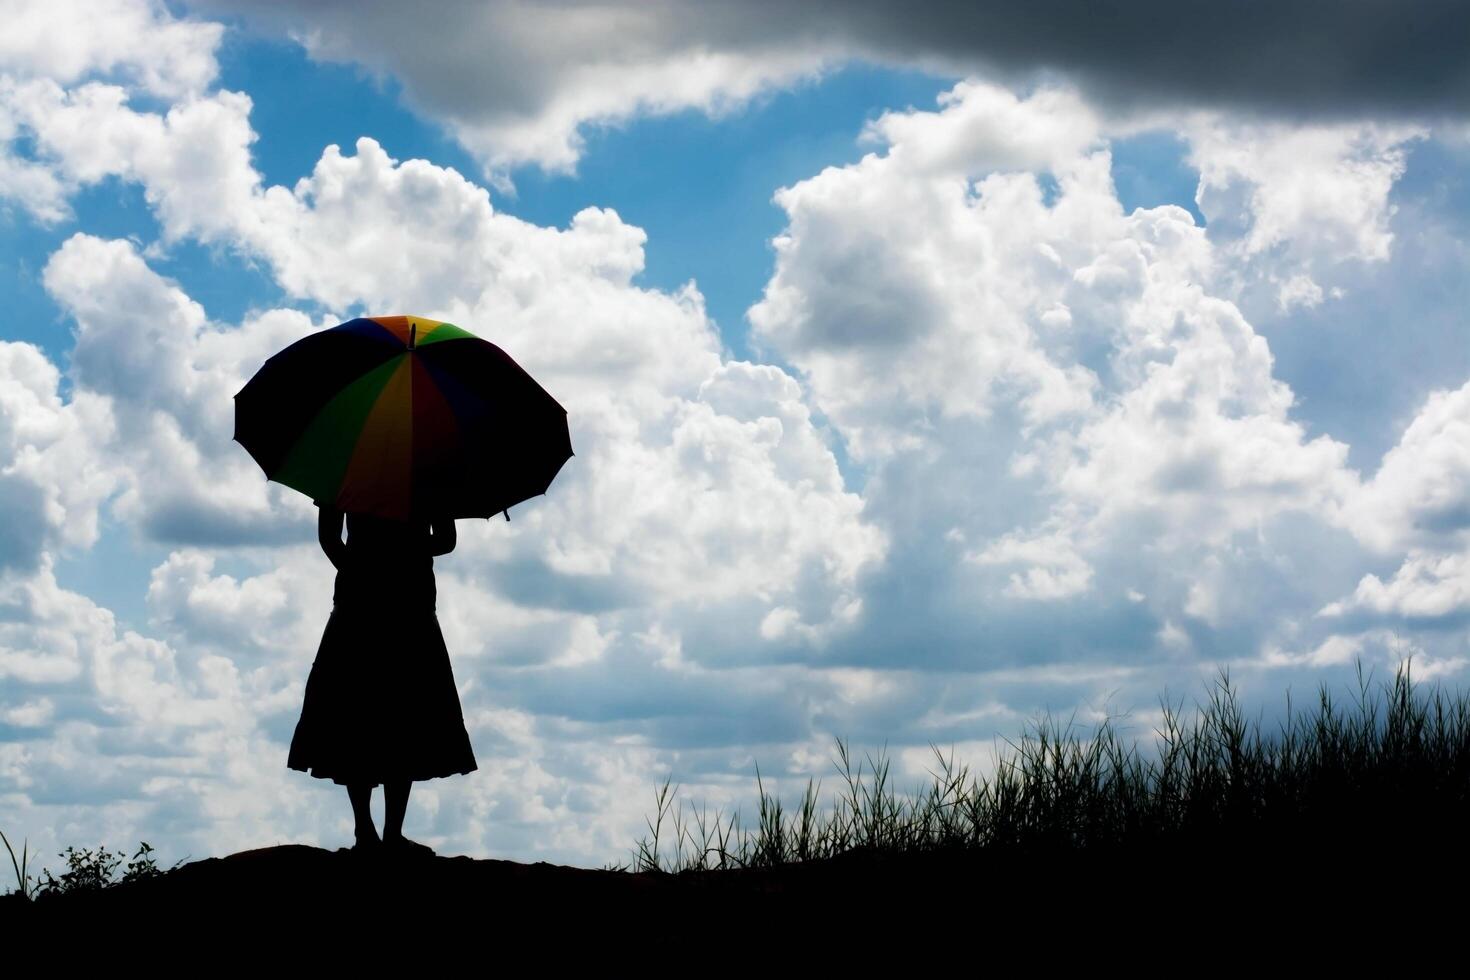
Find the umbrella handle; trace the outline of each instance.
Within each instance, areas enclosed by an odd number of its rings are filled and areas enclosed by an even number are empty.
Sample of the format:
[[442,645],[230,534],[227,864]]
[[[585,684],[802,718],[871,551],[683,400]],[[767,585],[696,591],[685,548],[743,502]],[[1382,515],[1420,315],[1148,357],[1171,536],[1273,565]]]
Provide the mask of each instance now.
[[503,511],[506,521],[509,522],[510,518],[509,520],[508,508],[507,508]]

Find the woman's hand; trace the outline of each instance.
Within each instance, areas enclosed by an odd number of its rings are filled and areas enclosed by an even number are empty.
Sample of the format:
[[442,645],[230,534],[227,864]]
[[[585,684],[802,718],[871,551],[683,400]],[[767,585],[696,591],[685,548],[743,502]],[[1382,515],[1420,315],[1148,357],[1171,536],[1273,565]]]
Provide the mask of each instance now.
[[329,505],[319,504],[318,537],[322,549],[335,568],[342,569],[347,561],[347,549],[341,538],[344,519],[343,512]]
[[431,522],[431,555],[436,556],[447,554],[453,551],[457,542],[456,527],[453,518],[433,518]]

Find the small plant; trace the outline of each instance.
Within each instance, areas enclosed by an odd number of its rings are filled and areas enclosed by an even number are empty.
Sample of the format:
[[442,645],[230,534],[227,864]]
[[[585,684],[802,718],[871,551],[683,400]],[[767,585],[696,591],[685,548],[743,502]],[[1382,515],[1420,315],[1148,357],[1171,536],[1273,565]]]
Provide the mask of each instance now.
[[154,849],[146,842],[140,842],[140,847],[128,864],[121,880],[127,882],[145,878],[155,877],[163,873],[158,868],[155,860],[152,856]]
[[68,846],[65,852],[57,855],[66,858],[68,870],[58,878],[48,869],[44,871],[44,876],[37,890],[37,896],[98,890],[111,885],[114,872],[124,855],[119,851],[115,856],[102,847],[95,851]]
[[12,847],[4,834],[0,831],[0,841],[3,841],[9,854],[18,884],[18,892],[24,899],[30,899],[32,895],[31,879],[28,873],[28,838],[23,843],[22,855],[18,863]]
[[[92,891],[162,874],[153,857],[154,848],[146,842],[140,842],[140,847],[129,862],[121,878],[114,881],[114,876],[125,855],[123,851],[111,853],[104,847],[95,851],[68,846],[65,852],[59,855],[67,859],[68,870],[59,877],[46,870],[43,878],[32,892],[32,897],[82,891]],[[180,859],[173,867],[177,867],[185,859]]]
[[[670,796],[670,779],[666,779],[664,785],[656,791],[657,820],[646,820],[653,836],[651,842],[645,838],[639,842],[635,859],[636,868],[640,872],[660,872],[664,870],[659,851],[662,826],[674,798]],[[684,839],[681,834],[675,838],[682,844]],[[677,811],[674,818],[678,819]]]

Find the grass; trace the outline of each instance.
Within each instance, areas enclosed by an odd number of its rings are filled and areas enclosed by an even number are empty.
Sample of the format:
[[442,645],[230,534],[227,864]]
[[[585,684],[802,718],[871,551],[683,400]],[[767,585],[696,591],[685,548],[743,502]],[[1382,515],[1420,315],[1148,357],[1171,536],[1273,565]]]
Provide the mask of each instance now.
[[1401,663],[1380,698],[1372,696],[1359,659],[1357,702],[1345,711],[1322,686],[1315,710],[1297,715],[1287,698],[1287,718],[1277,733],[1263,734],[1258,723],[1248,724],[1224,668],[1209,697],[1189,718],[1166,703],[1151,751],[1124,742],[1107,720],[1086,738],[1045,719],[1032,725],[986,779],[931,745],[938,763],[931,782],[908,795],[896,793],[884,754],[855,761],[846,742],[837,740],[838,789],[828,807],[820,806],[821,784],[809,779],[801,799],[790,808],[766,788],[756,768],[758,811],[754,828],[743,826],[738,810],[728,816],[675,799],[668,779],[655,791],[656,811],[625,870],[659,873],[775,867],[854,854],[911,856],[944,853],[1058,857],[1068,853],[1121,851],[1158,854],[1174,849],[1284,854],[1340,846],[1362,854],[1368,842],[1397,845],[1405,833],[1433,846],[1456,847],[1470,817],[1470,697],[1434,688],[1430,697],[1412,683],[1408,663]]
[[19,884],[18,890],[22,897],[29,899],[32,894],[31,878],[28,873],[28,840],[24,842],[21,858],[17,861],[13,848],[8,839],[1,831],[0,839],[4,844],[10,857],[15,876]]
[[[1362,856],[1367,842],[1424,844],[1438,855],[1458,846],[1470,821],[1470,696],[1414,686],[1407,661],[1373,697],[1358,661],[1358,699],[1346,710],[1322,686],[1314,711],[1296,715],[1289,700],[1281,731],[1263,735],[1257,722],[1248,724],[1225,669],[1205,702],[1189,716],[1166,703],[1151,747],[1126,742],[1106,720],[1087,738],[1046,718],[1033,724],[986,778],[932,746],[936,761],[931,782],[910,793],[897,793],[885,755],[855,759],[846,741],[836,740],[838,787],[824,807],[820,782],[809,779],[800,799],[789,808],[755,770],[758,809],[753,827],[743,825],[739,809],[728,815],[678,799],[670,777],[655,792],[656,812],[629,862],[606,869],[654,874],[778,867],[845,856],[991,855],[1051,858],[1123,850],[1158,856],[1179,849],[1223,854],[1233,848],[1288,857],[1305,848],[1334,848]],[[125,854],[67,848],[65,874],[30,877],[28,843],[18,861],[8,838],[0,833],[23,898],[95,889],[161,873],[144,841],[119,882],[114,876]]]

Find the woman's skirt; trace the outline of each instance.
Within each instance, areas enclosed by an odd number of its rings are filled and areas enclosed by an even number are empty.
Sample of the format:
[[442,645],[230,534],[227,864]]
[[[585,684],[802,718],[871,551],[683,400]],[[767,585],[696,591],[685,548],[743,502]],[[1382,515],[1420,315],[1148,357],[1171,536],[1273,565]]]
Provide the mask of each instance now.
[[464,722],[447,649],[433,607],[415,612],[392,606],[335,604],[306,683],[303,706],[289,750],[287,767],[341,784],[375,785],[405,780],[418,781],[475,771],[478,767]]

